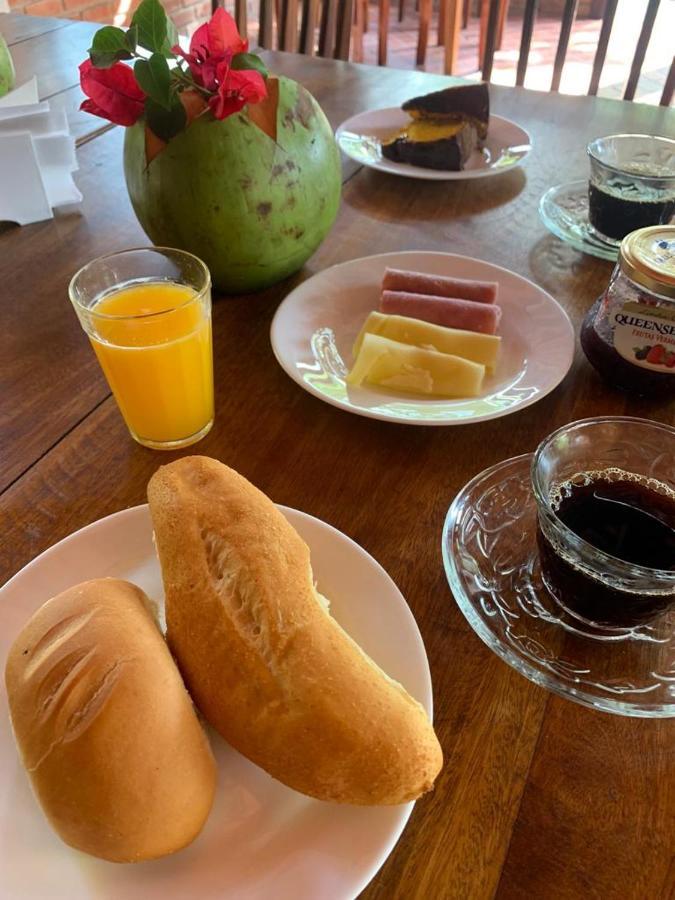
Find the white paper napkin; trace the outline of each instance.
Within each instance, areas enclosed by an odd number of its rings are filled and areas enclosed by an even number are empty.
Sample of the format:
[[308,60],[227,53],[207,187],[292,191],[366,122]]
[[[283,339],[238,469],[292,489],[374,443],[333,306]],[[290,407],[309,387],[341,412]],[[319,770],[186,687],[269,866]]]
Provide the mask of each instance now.
[[37,77],[33,76],[30,80],[19,87],[13,90],[0,99],[0,108],[26,104],[33,104],[39,101]]
[[81,202],[82,196],[73,180],[72,173],[77,170],[74,138],[70,133],[64,109],[52,109],[48,100],[39,102],[37,80],[33,79],[0,99],[0,221],[11,221],[23,225],[53,218],[53,208]]

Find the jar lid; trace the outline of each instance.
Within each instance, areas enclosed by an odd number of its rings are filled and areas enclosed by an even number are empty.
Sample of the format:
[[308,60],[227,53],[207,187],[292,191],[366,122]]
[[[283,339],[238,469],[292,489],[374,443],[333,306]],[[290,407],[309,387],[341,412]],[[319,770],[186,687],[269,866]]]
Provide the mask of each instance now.
[[675,299],[675,225],[658,225],[643,228],[632,232],[623,239],[620,249],[620,267],[630,279],[653,292]]

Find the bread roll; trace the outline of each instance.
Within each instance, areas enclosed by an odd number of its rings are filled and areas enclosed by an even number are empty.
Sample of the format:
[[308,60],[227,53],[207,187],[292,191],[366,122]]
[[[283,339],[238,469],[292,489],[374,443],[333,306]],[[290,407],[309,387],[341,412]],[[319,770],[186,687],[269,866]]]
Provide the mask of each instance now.
[[192,841],[201,830],[211,807],[215,786],[215,762],[182,680],[140,589],[127,582],[110,578],[85,582],[49,600],[31,618],[10,648],[5,675],[12,721],[19,750],[37,796],[50,823],[66,844],[115,863],[147,860],[177,851]]
[[205,717],[235,748],[286,785],[319,799],[358,804],[397,804],[414,799],[430,789],[443,761],[440,746],[423,708],[401,686],[387,677],[333,620],[314,587],[308,547],[272,502],[240,475],[213,459],[189,456],[159,469],[149,483],[148,494],[166,593],[167,637],[193,698]]

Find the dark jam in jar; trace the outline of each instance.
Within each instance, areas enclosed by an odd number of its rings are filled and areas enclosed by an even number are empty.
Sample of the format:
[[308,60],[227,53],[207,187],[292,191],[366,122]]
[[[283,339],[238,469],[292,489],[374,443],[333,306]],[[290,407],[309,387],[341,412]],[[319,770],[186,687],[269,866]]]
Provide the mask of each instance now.
[[605,185],[605,189],[597,186],[591,182],[589,186],[589,222],[600,234],[619,241],[633,231],[651,225],[669,223],[675,212],[675,198],[657,201],[641,199],[638,191],[626,192],[618,188],[613,191],[611,184]]
[[[620,355],[614,347],[612,327],[600,313],[604,298],[600,297],[589,310],[581,326],[580,339],[581,346],[588,360],[599,373],[616,387],[639,394],[652,396],[668,394],[675,391],[675,341],[671,356],[667,350],[659,354],[660,365],[658,370],[639,366]],[[656,342],[646,339],[636,339],[633,351],[637,361],[647,360]]]
[[580,337],[582,347],[589,361],[604,378],[616,387],[651,397],[669,395],[675,396],[675,226],[663,225],[640,229],[629,234],[621,243],[618,261],[606,291],[592,306],[583,322]]
[[[611,469],[582,474],[554,487],[551,494],[551,506],[558,518],[573,532],[595,548],[628,564],[675,573],[675,492],[666,485],[636,474]],[[564,607],[590,621],[619,625],[632,625],[649,620],[670,606],[675,600],[675,594],[644,593],[638,594],[598,580],[583,572],[560,548],[553,545],[539,529],[538,540],[543,577],[549,589]],[[659,578],[655,574],[650,582],[657,583]]]

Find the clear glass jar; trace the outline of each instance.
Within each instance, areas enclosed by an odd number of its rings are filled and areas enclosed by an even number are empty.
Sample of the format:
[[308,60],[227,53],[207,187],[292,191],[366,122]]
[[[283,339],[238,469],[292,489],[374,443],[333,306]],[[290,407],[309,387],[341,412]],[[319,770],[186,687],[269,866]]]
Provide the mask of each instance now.
[[622,240],[618,261],[606,291],[589,310],[581,328],[581,345],[589,361],[606,380],[622,389],[646,395],[675,395],[675,224],[639,229]]

